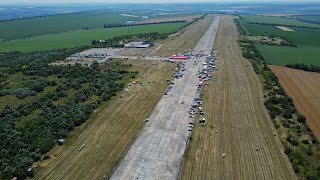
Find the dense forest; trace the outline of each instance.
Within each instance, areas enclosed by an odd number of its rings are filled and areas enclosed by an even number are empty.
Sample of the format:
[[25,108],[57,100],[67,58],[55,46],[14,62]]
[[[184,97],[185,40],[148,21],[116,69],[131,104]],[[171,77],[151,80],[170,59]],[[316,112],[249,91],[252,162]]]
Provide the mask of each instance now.
[[57,144],[57,140],[66,138],[69,132],[87,120],[94,109],[101,103],[108,100],[124,87],[123,79],[127,76],[134,77],[137,72],[128,72],[126,68],[117,68],[105,66],[101,66],[97,63],[93,63],[88,67],[77,64],[73,66],[53,66],[49,63],[62,59],[76,52],[81,52],[83,48],[67,49],[56,51],[52,51],[29,53],[12,52],[0,55],[0,101],[1,99],[0,112],[0,179],[10,179],[13,177],[18,177],[18,179],[24,179],[28,176],[33,176],[34,170],[31,168],[33,163],[50,157],[43,155]]

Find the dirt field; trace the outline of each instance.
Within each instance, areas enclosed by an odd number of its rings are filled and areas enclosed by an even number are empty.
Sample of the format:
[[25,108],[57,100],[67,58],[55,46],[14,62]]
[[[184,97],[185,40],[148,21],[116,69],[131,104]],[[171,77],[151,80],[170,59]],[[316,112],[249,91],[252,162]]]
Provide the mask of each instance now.
[[[213,78],[204,89],[203,100],[203,108],[206,115],[206,126],[202,127],[197,122],[189,147],[182,172],[181,179],[241,179],[245,180],[252,179],[297,179],[290,164],[283,152],[283,148],[277,136],[273,136],[276,132],[263,105],[263,96],[262,87],[249,62],[241,56],[241,51],[237,44],[238,34],[231,17],[223,16],[216,41],[216,49],[220,57],[221,62],[218,66],[219,70],[213,73]],[[222,157],[225,152],[225,158]]]
[[[145,120],[153,110],[167,86],[165,80],[171,78],[171,72],[173,65],[162,61],[157,67],[154,61],[135,61],[125,61],[132,64],[132,70],[139,70],[141,73],[137,80],[144,83],[144,87],[137,84],[128,89],[128,93],[125,93],[123,98],[118,97],[112,100],[107,104],[96,111],[90,120],[72,132],[65,145],[56,147],[49,153],[52,158],[37,165],[41,166],[40,170],[36,172],[34,179],[44,180],[45,179],[61,179],[65,180],[84,179],[102,179],[107,176],[112,172],[112,168],[119,162],[129,146],[133,141],[143,125]],[[86,144],[80,152],[78,149],[82,144]],[[147,81],[156,81],[150,83]]]
[[282,30],[285,31],[292,32],[295,31],[287,27],[283,26],[274,26],[277,27],[277,28]]
[[147,48],[125,48],[123,49],[118,52],[117,53],[117,54],[125,56],[139,56],[148,55],[154,51],[156,51],[159,46],[156,44],[157,45]]
[[157,23],[168,22],[183,21],[190,22],[197,18],[200,18],[201,16],[202,15],[199,15],[195,16],[190,16],[182,17],[166,18],[154,18],[146,19],[142,21],[134,22],[131,24],[144,24]]
[[306,116],[306,121],[308,125],[319,141],[320,139],[320,90],[320,73],[316,73],[293,69],[285,67],[277,66],[269,66],[272,70],[278,77],[282,86],[285,90],[288,95],[293,98],[294,103],[300,112]]
[[173,54],[182,53],[186,50],[188,51],[196,46],[202,36],[205,32],[209,26],[213,19],[213,16],[208,15],[205,19],[199,21],[186,28],[177,34],[160,43],[160,44],[156,51],[152,51],[149,55],[150,56],[158,56],[167,57],[173,55]]

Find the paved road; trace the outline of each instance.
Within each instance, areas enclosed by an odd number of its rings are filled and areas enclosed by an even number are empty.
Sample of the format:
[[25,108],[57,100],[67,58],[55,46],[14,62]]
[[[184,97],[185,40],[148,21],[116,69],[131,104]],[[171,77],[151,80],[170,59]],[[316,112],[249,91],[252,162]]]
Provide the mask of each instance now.
[[[179,79],[175,79],[173,88],[168,95],[162,97],[149,119],[145,126],[115,171],[111,178],[112,180],[116,180],[120,179],[124,180],[129,179],[145,179],[149,180],[156,179],[177,179],[186,147],[187,139],[189,134],[188,130],[188,124],[190,120],[187,113],[196,95],[196,88],[199,81],[197,77],[198,70],[202,69],[202,62],[195,65],[192,63],[196,60],[201,62],[206,59],[203,57],[194,57],[186,62],[186,68],[185,75]],[[198,52],[201,50],[205,55],[212,51],[213,45],[220,20],[220,17],[216,17],[197,45],[194,50]]]

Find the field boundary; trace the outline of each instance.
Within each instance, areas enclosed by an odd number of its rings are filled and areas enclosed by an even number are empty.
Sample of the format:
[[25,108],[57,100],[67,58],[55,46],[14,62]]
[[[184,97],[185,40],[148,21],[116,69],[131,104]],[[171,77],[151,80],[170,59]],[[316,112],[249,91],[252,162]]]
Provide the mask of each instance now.
[[248,24],[262,25],[267,26],[281,26],[294,27],[298,28],[313,29],[320,29],[320,27],[309,27],[305,26],[293,25],[280,24],[274,23],[264,23],[252,22],[248,22]]

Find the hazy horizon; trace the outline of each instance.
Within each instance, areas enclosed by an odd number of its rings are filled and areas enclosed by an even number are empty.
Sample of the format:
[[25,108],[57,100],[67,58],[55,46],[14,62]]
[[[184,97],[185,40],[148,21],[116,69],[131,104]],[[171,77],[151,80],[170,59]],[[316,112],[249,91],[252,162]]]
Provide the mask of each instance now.
[[277,1],[271,0],[256,1],[254,0],[235,0],[237,1],[231,0],[203,0],[199,1],[193,0],[156,0],[151,2],[147,0],[137,0],[133,1],[127,0],[96,0],[89,2],[86,0],[70,0],[66,1],[62,0],[0,0],[0,4],[8,4],[8,5],[12,4],[16,5],[17,4],[66,4],[92,4],[101,3],[105,4],[112,3],[114,4],[119,3],[135,3],[156,4],[164,4],[185,3],[211,3],[209,2],[216,3],[268,3],[273,3],[284,2],[299,3],[320,2],[316,0],[305,0],[307,1],[301,0],[275,0]]

